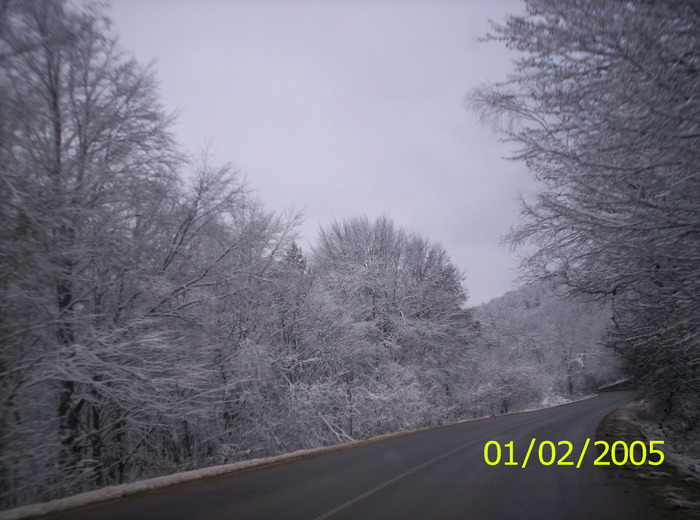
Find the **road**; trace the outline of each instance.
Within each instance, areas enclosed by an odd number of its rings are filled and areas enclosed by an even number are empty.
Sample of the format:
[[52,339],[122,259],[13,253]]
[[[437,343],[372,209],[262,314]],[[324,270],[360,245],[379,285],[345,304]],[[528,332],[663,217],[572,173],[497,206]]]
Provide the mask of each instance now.
[[91,520],[124,519],[134,520],[183,519],[221,520],[254,519],[314,520],[339,519],[410,519],[469,520],[494,519],[639,520],[662,518],[648,497],[631,485],[609,479],[601,467],[592,465],[595,455],[592,441],[580,468],[573,466],[542,466],[534,456],[524,469],[520,466],[488,465],[484,462],[484,444],[488,441],[515,442],[515,462],[524,459],[530,440],[571,441],[575,450],[570,459],[575,463],[586,438],[594,438],[595,428],[604,415],[631,399],[631,392],[610,392],[591,399],[544,410],[472,421],[409,434],[347,449],[203,481],[193,482],[48,517],[52,519]]

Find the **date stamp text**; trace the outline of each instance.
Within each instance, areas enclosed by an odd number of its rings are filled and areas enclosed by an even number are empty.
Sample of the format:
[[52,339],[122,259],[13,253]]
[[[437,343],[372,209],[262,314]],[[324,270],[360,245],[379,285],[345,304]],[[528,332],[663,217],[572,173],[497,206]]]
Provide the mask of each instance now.
[[[555,443],[548,440],[539,441],[533,437],[529,444],[524,458],[520,459],[515,454],[514,440],[503,444],[493,440],[486,443],[483,450],[484,460],[488,465],[494,466],[499,465],[527,467],[528,463],[534,462],[544,466],[573,466],[580,468],[591,443],[591,438],[586,438],[582,448],[578,451],[571,442],[564,440]],[[622,441],[609,442],[601,440],[594,442],[594,446],[603,448],[593,462],[594,465],[615,465],[620,466],[629,463],[638,466],[645,464],[656,466],[660,465],[664,460],[664,452],[658,448],[665,443],[659,440],[646,442],[636,441],[629,443]]]

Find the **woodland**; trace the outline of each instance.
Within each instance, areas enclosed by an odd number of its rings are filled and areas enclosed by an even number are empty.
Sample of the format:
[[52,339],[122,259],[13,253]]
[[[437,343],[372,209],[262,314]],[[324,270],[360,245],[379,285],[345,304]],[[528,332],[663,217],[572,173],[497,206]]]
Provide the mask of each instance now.
[[302,215],[265,208],[231,165],[216,164],[207,152],[181,152],[172,133],[172,119],[160,105],[155,73],[121,49],[102,8],[49,0],[0,3],[0,507],[7,508],[152,476],[375,436],[380,434],[551,405],[587,395],[603,384],[631,376],[658,408],[670,432],[697,439],[699,396],[700,190],[698,174],[700,129],[700,11],[694,2],[527,1],[528,14],[494,26],[492,37],[523,55],[510,79],[469,93],[468,105],[521,147],[517,155],[541,181],[542,192],[523,206],[524,222],[508,238],[535,251],[523,265],[529,285],[478,307],[468,307],[468,281],[442,246],[384,217],[358,216],[323,226],[309,251],[298,246]]

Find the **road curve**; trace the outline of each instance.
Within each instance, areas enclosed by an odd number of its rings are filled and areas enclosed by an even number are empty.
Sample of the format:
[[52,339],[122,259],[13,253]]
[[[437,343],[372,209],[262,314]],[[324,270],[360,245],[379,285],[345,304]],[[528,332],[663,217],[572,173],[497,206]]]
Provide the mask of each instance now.
[[[357,519],[522,520],[573,519],[597,520],[654,519],[662,517],[649,498],[636,488],[609,479],[601,467],[592,465],[596,454],[593,445],[595,428],[604,415],[631,399],[632,392],[610,392],[591,399],[544,410],[485,419],[427,430],[285,463],[140,494],[98,505],[44,517],[56,520],[160,520],[198,519],[207,520],[271,519],[296,520]],[[482,450],[486,441],[515,442],[515,461],[522,461],[533,436],[539,441],[571,441],[575,450],[570,459],[575,462],[587,438],[593,439],[581,467],[538,464],[534,455],[526,467],[485,464]]]

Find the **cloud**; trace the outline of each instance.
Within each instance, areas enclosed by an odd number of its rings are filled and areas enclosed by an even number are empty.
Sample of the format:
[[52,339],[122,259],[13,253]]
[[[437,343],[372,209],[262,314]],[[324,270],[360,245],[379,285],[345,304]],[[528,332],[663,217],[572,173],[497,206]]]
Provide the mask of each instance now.
[[465,92],[482,83],[502,79],[509,70],[511,55],[494,44],[474,44],[488,29],[488,18],[503,19],[504,14],[519,9],[519,2],[341,1],[337,2],[207,1],[172,1],[166,7],[154,0],[113,0],[111,12],[124,46],[145,62],[157,57],[164,102],[169,110],[182,109],[176,132],[186,149],[195,150],[211,137],[219,160],[236,162],[267,207],[279,210],[294,207],[305,210],[306,220],[300,231],[313,244],[319,225],[362,213],[372,216],[388,214],[398,223],[442,243],[467,275],[473,305],[511,289],[516,259],[499,241],[518,215],[517,191],[532,191],[532,183],[523,166],[500,159],[510,151],[462,105]]

